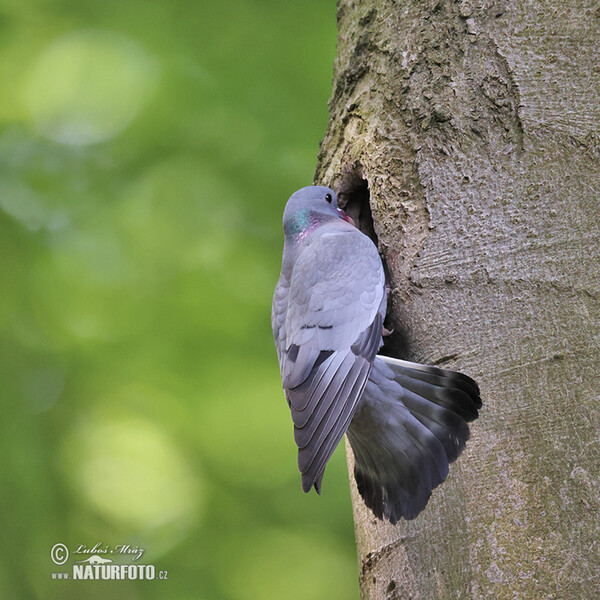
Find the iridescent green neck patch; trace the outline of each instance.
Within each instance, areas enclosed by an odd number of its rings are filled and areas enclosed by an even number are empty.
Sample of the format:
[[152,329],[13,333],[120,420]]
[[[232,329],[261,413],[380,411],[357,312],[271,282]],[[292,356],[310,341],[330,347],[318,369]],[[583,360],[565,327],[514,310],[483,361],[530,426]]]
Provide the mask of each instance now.
[[292,220],[291,219],[285,223],[284,229],[286,236],[295,242],[304,238],[311,232],[322,222],[317,214],[313,213],[308,209],[297,211]]

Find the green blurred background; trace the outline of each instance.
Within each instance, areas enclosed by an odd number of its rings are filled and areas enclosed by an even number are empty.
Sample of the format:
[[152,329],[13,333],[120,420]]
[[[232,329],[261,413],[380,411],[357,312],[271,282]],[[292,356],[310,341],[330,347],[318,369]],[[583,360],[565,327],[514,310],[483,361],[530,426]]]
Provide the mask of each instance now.
[[[336,31],[334,0],[199,3],[195,0],[0,0],[0,286],[1,493],[0,598],[246,599],[350,599],[359,597],[352,520],[343,447],[338,450],[326,472],[323,497],[301,493],[291,420],[283,397],[270,330],[270,301],[281,263],[281,212],[289,194],[312,181],[319,141],[325,130]],[[59,541],[69,546],[132,544],[146,549],[141,562],[169,572],[167,582],[53,581],[50,548]]]

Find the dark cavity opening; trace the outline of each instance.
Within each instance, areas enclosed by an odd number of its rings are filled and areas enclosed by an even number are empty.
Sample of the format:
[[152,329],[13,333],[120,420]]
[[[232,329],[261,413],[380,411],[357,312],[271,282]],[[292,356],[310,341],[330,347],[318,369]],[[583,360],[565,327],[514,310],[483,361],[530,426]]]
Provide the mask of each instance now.
[[370,206],[370,194],[368,182],[358,170],[343,174],[338,193],[339,206],[353,219],[357,227],[373,241],[378,247],[378,240],[374,228],[374,224]]

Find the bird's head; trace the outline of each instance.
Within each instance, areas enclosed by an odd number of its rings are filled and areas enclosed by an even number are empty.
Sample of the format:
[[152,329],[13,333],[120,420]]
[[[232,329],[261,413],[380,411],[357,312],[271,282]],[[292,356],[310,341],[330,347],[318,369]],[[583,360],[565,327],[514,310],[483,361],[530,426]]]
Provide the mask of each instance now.
[[311,231],[323,223],[335,219],[341,219],[354,225],[353,220],[341,209],[337,205],[337,197],[334,191],[329,188],[321,186],[309,186],[296,191],[289,199],[284,210],[283,225],[286,238],[296,239],[305,237]]

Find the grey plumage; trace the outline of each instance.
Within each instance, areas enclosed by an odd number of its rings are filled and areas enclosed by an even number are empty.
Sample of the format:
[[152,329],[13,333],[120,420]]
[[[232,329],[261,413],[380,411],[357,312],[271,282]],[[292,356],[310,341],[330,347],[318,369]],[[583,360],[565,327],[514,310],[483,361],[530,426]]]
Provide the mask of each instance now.
[[281,273],[273,298],[272,323],[284,390],[292,416],[303,490],[308,491],[314,486],[319,493],[326,463],[346,431],[356,458],[355,475],[360,493],[375,515],[395,523],[400,517],[413,518],[423,509],[433,489],[447,477],[448,464],[458,456],[470,434],[466,422],[476,418],[480,405],[479,391],[474,381],[462,374],[375,355],[382,344],[382,329],[387,302],[383,267],[375,245],[351,223],[350,219],[338,209],[335,193],[326,187],[312,186],[300,190],[292,195],[286,206],[283,220],[285,239]]
[[382,356],[377,356],[358,408],[347,432],[355,457],[355,477],[360,494],[376,516],[396,523],[400,517],[411,519],[417,516],[425,507],[433,489],[446,479],[450,463],[458,457],[469,437],[468,423],[476,418],[481,404],[477,383],[463,374]]

